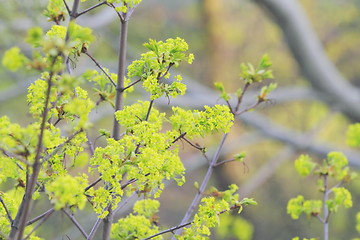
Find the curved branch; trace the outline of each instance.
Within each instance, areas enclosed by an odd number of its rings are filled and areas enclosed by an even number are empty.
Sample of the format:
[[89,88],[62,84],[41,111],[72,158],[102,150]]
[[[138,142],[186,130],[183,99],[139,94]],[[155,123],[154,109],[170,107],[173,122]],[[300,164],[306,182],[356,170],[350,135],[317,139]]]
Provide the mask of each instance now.
[[297,0],[253,0],[268,11],[282,30],[286,39],[291,52],[298,63],[304,75],[310,82],[313,88],[316,90],[319,97],[330,106],[341,111],[350,118],[355,121],[360,121],[360,89],[352,85],[345,79],[326,55],[319,39],[313,29],[305,13]]

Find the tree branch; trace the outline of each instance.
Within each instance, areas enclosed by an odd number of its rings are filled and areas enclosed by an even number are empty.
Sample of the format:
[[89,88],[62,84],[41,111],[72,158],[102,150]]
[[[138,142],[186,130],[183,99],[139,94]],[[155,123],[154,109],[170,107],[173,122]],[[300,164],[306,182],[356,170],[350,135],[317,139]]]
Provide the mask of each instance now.
[[101,2],[92,6],[93,7],[90,7],[76,14],[76,18],[94,9],[107,3],[107,1],[102,1],[104,2]]
[[[33,233],[51,216],[54,211],[54,209],[51,209],[44,214],[46,215],[43,215],[41,220],[30,232],[24,239],[28,239],[31,235]],[[50,211],[51,210],[53,211]]]
[[10,223],[14,222],[13,221],[13,220],[9,211],[6,205],[1,196],[0,197],[0,201],[3,206],[3,207],[6,212],[6,214],[8,218]]
[[[202,193],[205,192],[206,187],[208,183],[213,172],[214,167],[219,158],[220,154],[221,151],[223,147],[228,134],[226,134],[228,133],[224,134],[222,139],[209,165],[208,169],[199,189],[187,211],[184,216],[180,224],[180,225],[184,224],[189,221],[189,220],[195,209],[198,205],[201,199]],[[176,235],[180,235],[182,231],[180,228],[179,230],[175,232]]]
[[87,50],[84,50],[83,53],[87,55],[95,64],[106,76],[110,81],[113,85],[114,86],[116,87],[116,84],[113,80],[109,75],[97,61],[89,54]]
[[[45,125],[47,121],[47,117],[49,109],[48,107],[49,105],[50,94],[52,86],[52,79],[55,73],[51,70],[47,83],[47,88],[45,98],[44,108],[42,114],[42,118],[40,128],[40,133],[38,139],[38,143],[36,149],[36,153],[34,162],[32,166],[33,171],[29,182],[27,182],[26,187],[25,194],[23,199],[24,203],[20,205],[17,216],[12,227],[12,231],[10,233],[9,237],[13,239],[17,233],[17,239],[21,240],[23,235],[26,224],[27,218],[30,211],[30,206],[32,201],[32,197],[35,186],[41,166],[41,162],[40,159],[43,146],[43,137],[45,129]],[[54,66],[55,63],[58,56],[55,56],[50,66]]]
[[74,216],[69,213],[64,209],[62,209],[62,213],[63,211],[74,224],[86,239],[88,238],[88,236],[84,229],[82,227],[75,218]]
[[308,19],[301,6],[297,0],[253,0],[266,9],[283,31],[285,37],[292,54],[298,63],[305,77],[308,79],[320,98],[329,105],[341,111],[350,118],[355,121],[360,121],[360,93],[360,89],[346,81],[331,61],[327,57],[321,44]]
[[28,226],[43,218],[48,215],[52,214],[55,211],[54,208],[52,208],[48,210],[47,211],[31,220],[30,220],[25,224]]
[[[126,66],[126,53],[127,43],[128,25],[128,21],[121,20],[121,30],[119,43],[119,47],[118,72],[118,76],[116,88],[115,110],[115,111],[122,110],[123,98],[124,80],[125,76]],[[120,134],[120,125],[117,121],[115,117],[114,116],[113,129],[113,137],[115,140],[119,140]]]
[[23,163],[27,166],[31,166],[32,164],[25,159],[24,159],[21,157],[12,153],[7,151],[4,149],[0,147],[0,149],[3,153],[5,156],[16,159],[17,160],[18,160]]
[[70,136],[68,138],[65,142],[57,146],[51,153],[47,155],[42,159],[41,164],[47,161],[52,157],[63,147],[68,143],[77,135],[82,132],[83,132],[82,128],[81,130],[79,130]]

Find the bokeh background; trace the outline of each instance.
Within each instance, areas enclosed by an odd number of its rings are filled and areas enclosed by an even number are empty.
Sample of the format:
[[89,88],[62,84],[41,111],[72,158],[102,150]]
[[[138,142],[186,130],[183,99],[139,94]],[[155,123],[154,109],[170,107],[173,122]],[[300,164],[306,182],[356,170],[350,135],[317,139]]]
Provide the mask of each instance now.
[[[295,172],[293,161],[303,152],[320,161],[328,151],[339,150],[346,153],[354,171],[358,171],[360,164],[360,151],[347,148],[345,138],[348,125],[360,121],[356,113],[360,103],[355,101],[346,104],[340,99],[349,96],[358,101],[360,96],[360,2],[356,0],[288,0],[284,1],[266,0],[145,0],[136,8],[129,25],[128,60],[136,59],[145,49],[142,44],[150,38],[158,40],[180,37],[186,40],[195,56],[194,64],[176,69],[190,86],[188,94],[171,103],[190,108],[199,108],[206,104],[222,103],[213,88],[213,82],[222,81],[229,93],[242,86],[239,76],[241,62],[257,63],[265,52],[272,58],[275,79],[267,82],[277,82],[278,88],[271,96],[271,101],[246,114],[237,122],[222,154],[223,161],[244,150],[247,154],[245,163],[230,163],[216,168],[211,183],[222,190],[232,183],[239,185],[241,197],[254,197],[259,204],[245,209],[241,215],[225,219],[219,231],[215,231],[212,239],[269,239],[286,240],[295,236],[306,237],[322,237],[322,226],[319,221],[303,216],[295,222],[286,213],[286,204],[289,199],[301,194],[308,198],[322,198],[315,185],[316,178],[302,178]],[[15,45],[20,46],[25,54],[31,54],[31,50],[24,40],[27,29],[38,25],[47,30],[51,25],[41,13],[48,3],[44,0],[30,1],[17,0],[9,1],[1,0],[0,17],[0,56],[7,49]],[[169,227],[178,224],[196,192],[192,182],[200,181],[206,170],[206,160],[193,149],[184,144],[181,153],[185,164],[189,169],[187,173],[187,184],[181,188],[170,182],[161,199],[160,226]],[[96,39],[89,51],[100,63],[115,72],[117,61],[119,22],[113,10],[104,6],[79,18],[77,23],[93,28]],[[26,72],[11,73],[0,67],[0,115],[8,115],[12,121],[23,125],[32,121],[27,113],[26,87],[39,76]],[[348,186],[353,195],[353,209],[342,209],[330,219],[331,239],[349,239],[360,236],[355,229],[355,215],[359,210],[360,184],[357,179]],[[331,75],[318,76],[319,82],[306,64],[324,60],[316,55],[304,60],[301,53],[309,51],[299,43],[294,43],[291,37],[294,22],[288,20],[299,15],[307,28],[299,34],[305,38],[313,34],[330,64],[321,69]],[[65,216],[59,213],[49,219],[49,224],[38,232],[46,239],[82,239]],[[94,140],[97,136],[99,127],[111,130],[112,118],[106,106],[100,105],[91,116],[96,123],[94,131],[89,134]],[[220,141],[221,135],[196,140],[202,146],[206,146],[210,154]],[[80,72],[96,66],[85,56],[79,56],[74,72]],[[146,97],[140,90],[126,100],[129,104]],[[76,215],[85,224],[91,225],[91,212]],[[244,104],[250,104],[256,100],[256,94],[250,91]],[[282,5],[289,17],[280,15],[276,8]],[[82,10],[99,1],[91,0],[82,5]],[[168,110],[167,98],[159,107]],[[334,71],[341,73],[340,83]],[[261,85],[256,85],[252,90],[260,89]],[[101,138],[96,144],[102,145]],[[10,186],[0,186],[4,190]]]

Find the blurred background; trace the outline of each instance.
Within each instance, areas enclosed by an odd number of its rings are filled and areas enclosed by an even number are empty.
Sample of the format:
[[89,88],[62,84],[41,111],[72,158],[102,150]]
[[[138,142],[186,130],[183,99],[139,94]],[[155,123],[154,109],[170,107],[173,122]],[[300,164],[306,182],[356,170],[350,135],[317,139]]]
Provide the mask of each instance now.
[[[250,62],[256,65],[263,54],[268,53],[272,61],[275,79],[264,83],[277,82],[278,88],[270,97],[271,101],[242,116],[234,127],[221,158],[226,161],[236,153],[245,151],[247,155],[244,164],[232,162],[216,168],[210,184],[225,190],[230,183],[237,183],[241,197],[252,197],[258,202],[258,206],[246,207],[240,216],[225,217],[219,230],[214,232],[212,239],[270,239],[285,240],[294,237],[322,237],[322,226],[318,220],[303,216],[295,222],[285,213],[288,199],[301,194],[308,198],[322,198],[315,185],[316,178],[301,178],[295,171],[293,162],[300,154],[305,153],[320,161],[331,151],[337,150],[345,152],[353,170],[358,171],[360,164],[360,151],[346,147],[346,131],[349,124],[360,121],[360,2],[356,0],[286,0],[225,0],[144,0],[136,9],[129,23],[128,60],[136,60],[145,49],[142,44],[150,38],[158,40],[180,37],[186,40],[195,56],[195,63],[177,69],[188,85],[188,94],[167,104],[166,98],[155,107],[167,110],[174,104],[189,108],[200,108],[204,105],[223,104],[213,87],[213,82],[222,82],[230,93],[242,86],[239,76],[241,63]],[[39,25],[48,30],[50,24],[41,13],[48,3],[44,0],[30,1],[18,0],[2,2],[0,10],[0,51],[1,57],[5,50],[15,45],[19,46],[25,54],[31,55],[31,50],[24,40],[28,28]],[[187,182],[182,189],[171,182],[161,197],[161,208],[159,224],[165,228],[178,224],[196,192],[192,182],[201,181],[207,167],[207,162],[201,155],[184,143],[181,152],[184,163],[187,167]],[[77,23],[92,28],[97,39],[88,51],[105,67],[116,73],[119,29],[119,22],[114,10],[104,6],[78,18]],[[24,125],[32,121],[27,113],[26,87],[39,76],[23,72],[12,73],[0,67],[0,116],[8,115],[12,121]],[[330,218],[331,239],[348,239],[359,237],[355,229],[355,215],[360,209],[360,182],[356,180],[347,186],[353,195],[353,209],[341,209]],[[48,226],[39,230],[40,236],[51,239],[82,239],[66,217],[59,213],[50,218]],[[91,116],[96,123],[90,138],[96,139],[99,128],[112,129],[112,117],[108,106],[100,105]],[[221,139],[221,134],[196,140],[201,146],[207,147],[210,155]],[[85,56],[80,56],[75,66],[76,73],[96,66]],[[256,91],[263,85],[257,85],[247,95],[243,108],[256,101]],[[129,103],[146,98],[140,90],[125,100]],[[78,214],[79,221],[90,226],[89,213]],[[83,10],[99,1],[91,0],[81,5]],[[96,144],[102,145],[101,138]]]

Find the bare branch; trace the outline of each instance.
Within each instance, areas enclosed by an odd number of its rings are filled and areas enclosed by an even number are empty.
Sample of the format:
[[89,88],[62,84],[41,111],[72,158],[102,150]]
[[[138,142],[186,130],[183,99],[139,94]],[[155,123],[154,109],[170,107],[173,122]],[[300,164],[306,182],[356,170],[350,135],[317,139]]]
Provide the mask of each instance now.
[[47,211],[31,220],[30,220],[25,224],[28,226],[45,217],[48,215],[52,214],[55,211],[54,208],[52,208],[48,210]]
[[123,88],[122,91],[124,91],[129,88],[135,85],[141,81],[141,79],[139,79],[129,85]]
[[87,50],[84,50],[83,53],[87,55],[95,64],[106,76],[110,81],[112,84],[112,85],[116,87],[116,84],[110,76],[98,62],[89,54]]
[[98,218],[95,223],[88,236],[86,239],[89,240],[93,239],[94,236],[98,228],[99,227],[102,220],[103,219]]
[[320,98],[330,106],[340,110],[353,120],[360,121],[360,90],[359,88],[351,84],[343,78],[341,74],[325,54],[322,44],[314,31],[299,1],[295,0],[253,0],[266,9],[283,31],[285,37],[292,54],[298,63],[304,75],[310,82]]
[[64,209],[62,209],[62,213],[63,211],[74,224],[86,239],[88,238],[88,236],[84,229],[82,227],[75,218],[74,216],[69,213]]
[[90,188],[94,186],[102,180],[101,176],[100,178],[99,178],[92,183],[84,189],[85,192],[90,189]]
[[63,0],[63,2],[66,8],[69,15],[71,15],[71,11],[66,1],[67,0]]
[[97,8],[98,7],[103,5],[107,3],[107,1],[102,1],[104,2],[101,2],[92,6],[93,7],[90,7],[76,14],[76,18],[88,12]]
[[182,139],[184,139],[188,144],[197,149],[201,151],[204,151],[205,149],[205,147],[202,147],[197,144],[193,144],[193,143],[183,136]]
[[[162,231],[148,237],[143,239],[143,240],[147,240],[164,234],[170,232],[174,233],[175,231],[183,228],[194,223],[193,221],[189,221],[191,222],[187,222]],[[232,206],[228,209],[225,209],[217,213],[217,215],[220,215],[224,213],[234,209],[237,209],[242,205],[236,204]]]
[[[3,153],[5,156],[16,159],[17,160],[18,160],[28,166],[31,166],[32,164],[26,160],[19,156],[11,153],[12,152],[9,152],[2,148],[0,148],[0,149]],[[19,168],[20,166],[22,170],[22,168],[20,165]]]
[[[184,216],[180,224],[180,225],[184,224],[188,222],[195,209],[198,205],[201,199],[201,193],[205,191],[207,185],[213,172],[214,167],[219,158],[220,154],[221,151],[223,147],[228,134],[224,134],[222,139],[209,165],[208,169],[204,178],[199,188],[198,192],[195,196],[192,202]],[[180,229],[174,234],[178,235],[181,234],[181,229]]]
[[233,157],[232,159],[225,160],[217,163],[213,166],[216,167],[217,167],[224,164],[231,162],[236,161]]
[[8,218],[11,224],[13,221],[13,220],[9,211],[6,205],[1,196],[0,197],[0,201],[4,208],[6,212]]
[[[36,225],[24,239],[28,239],[31,235],[31,234],[35,232],[36,230],[37,229],[51,216],[54,211],[54,209],[50,209],[50,210],[46,212],[46,213],[42,218],[40,222]],[[53,211],[50,211],[51,210]]]

